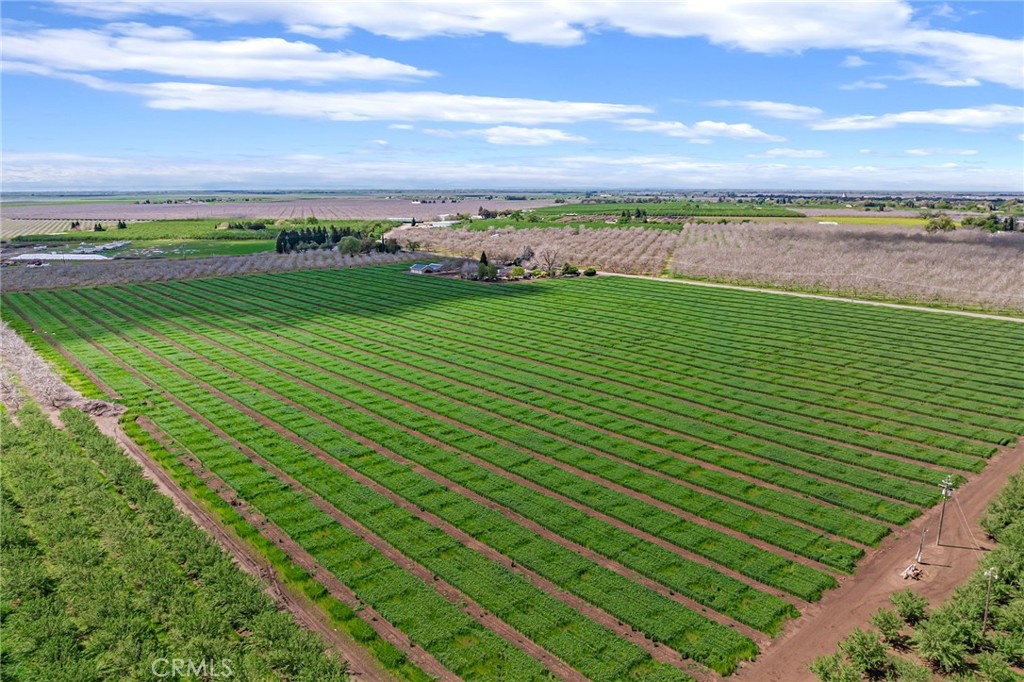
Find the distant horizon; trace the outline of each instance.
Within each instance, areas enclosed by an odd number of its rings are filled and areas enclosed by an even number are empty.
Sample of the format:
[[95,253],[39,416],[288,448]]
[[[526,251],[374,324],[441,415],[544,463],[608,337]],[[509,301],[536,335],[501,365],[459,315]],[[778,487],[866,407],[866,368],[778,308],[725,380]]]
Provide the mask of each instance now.
[[130,189],[118,188],[108,189],[0,190],[0,199],[7,196],[120,196],[208,194],[332,194],[443,193],[474,196],[483,193],[519,193],[529,195],[599,193],[642,195],[704,193],[823,195],[848,194],[862,196],[881,194],[918,195],[973,195],[1024,196],[1024,190],[1010,191],[987,189],[938,190],[932,189],[862,189],[840,188],[813,189],[809,188],[783,189],[760,187],[735,187],[713,188],[685,187],[678,188],[658,187],[623,187],[575,188],[499,187],[436,187],[424,186],[404,188],[387,187],[369,188],[318,188],[314,187],[288,188],[255,187],[247,188],[202,188]]

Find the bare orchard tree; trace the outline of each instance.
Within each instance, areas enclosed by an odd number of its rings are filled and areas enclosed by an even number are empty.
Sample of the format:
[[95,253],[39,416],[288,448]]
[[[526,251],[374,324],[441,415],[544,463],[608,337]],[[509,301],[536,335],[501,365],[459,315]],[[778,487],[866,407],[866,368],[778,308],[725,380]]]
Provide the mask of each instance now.
[[[82,397],[78,393],[66,385],[20,336],[4,323],[0,323],[0,343],[3,349],[3,363],[6,371],[19,376],[21,385],[38,401],[45,406],[57,408],[63,407]],[[17,387],[13,377],[9,373],[5,382],[17,392]]]
[[528,244],[523,250],[519,258],[520,262],[524,264],[531,262],[534,258],[535,254],[532,248]]
[[294,270],[327,269],[358,265],[403,262],[413,258],[412,254],[401,252],[394,254],[379,253],[363,254],[351,257],[336,251],[318,250],[285,254],[261,254],[246,256],[219,256],[191,259],[163,259],[148,261],[135,261],[117,260],[68,265],[57,264],[37,269],[20,266],[4,269],[3,291],[18,291],[38,289],[70,288],[141,281],[161,281],[264,272],[281,272]]
[[548,276],[554,276],[557,271],[562,265],[563,261],[563,257],[560,251],[549,247],[535,256]]
[[15,375],[10,369],[6,361],[0,363],[0,401],[12,412],[17,412],[23,406],[25,395],[20,386]]
[[[474,257],[484,250],[490,254],[497,247],[519,253],[531,245],[538,255],[552,255],[555,269],[561,268],[567,254],[574,264],[610,272],[649,275],[671,274],[769,286],[807,287],[849,295],[883,295],[919,301],[1024,310],[1024,294],[1018,282],[1024,281],[1024,232],[1003,232],[995,234],[969,229],[929,234],[921,228],[889,224],[823,226],[782,220],[756,223],[692,221],[669,230],[618,226],[601,229],[548,228],[526,230],[504,229],[484,231],[450,230],[418,230],[409,235],[434,252]],[[546,266],[542,257],[533,258],[538,268]]]

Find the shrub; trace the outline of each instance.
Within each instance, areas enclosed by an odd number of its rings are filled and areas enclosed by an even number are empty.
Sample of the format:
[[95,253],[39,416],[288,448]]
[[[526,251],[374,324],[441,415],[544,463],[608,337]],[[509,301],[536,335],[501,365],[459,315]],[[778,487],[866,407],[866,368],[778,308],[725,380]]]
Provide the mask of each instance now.
[[856,668],[843,660],[840,653],[816,658],[809,666],[810,671],[816,675],[821,682],[862,682],[862,676]]
[[897,613],[891,609],[879,609],[871,618],[871,623],[878,629],[885,641],[893,645],[899,645],[903,642],[904,638],[900,631],[903,625],[903,621]]
[[584,276],[591,277],[595,276],[597,275],[597,271],[592,268],[588,268],[583,272]]
[[1018,519],[1024,518],[1024,474],[1018,474],[1011,477],[1009,481],[989,506],[981,522],[982,527],[990,537],[997,538],[1002,530]]
[[926,232],[948,232],[956,229],[956,224],[947,214],[940,214],[929,219],[925,227]]
[[860,673],[872,678],[880,677],[888,666],[888,659],[885,646],[881,642],[876,634],[857,628],[845,639],[840,642],[839,647],[849,661]]
[[915,633],[913,639],[915,645],[920,656],[940,670],[946,673],[951,673],[962,669],[966,663],[965,657],[968,653],[968,648],[949,624],[943,622],[925,621]]
[[891,595],[890,600],[897,612],[904,621],[911,625],[914,625],[926,618],[925,609],[927,605],[927,598],[916,596],[909,588]]

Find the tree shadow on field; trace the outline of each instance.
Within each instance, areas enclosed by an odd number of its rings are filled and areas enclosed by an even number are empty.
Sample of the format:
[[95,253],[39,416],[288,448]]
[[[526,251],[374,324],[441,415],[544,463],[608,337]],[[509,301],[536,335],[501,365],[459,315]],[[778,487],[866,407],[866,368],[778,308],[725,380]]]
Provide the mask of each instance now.
[[[343,328],[351,324],[357,328],[360,319],[398,317],[411,312],[430,312],[443,314],[446,323],[461,322],[470,327],[479,319],[500,320],[514,326],[529,322],[518,305],[508,308],[503,303],[528,301],[551,290],[531,282],[476,282],[432,275],[415,275],[408,273],[408,264],[319,270],[105,286],[82,290],[50,290],[9,294],[3,298],[17,305],[27,295],[50,310],[58,311],[68,325],[90,340],[89,329],[96,324],[76,324],[76,320],[87,316],[80,306],[110,314],[103,319],[117,328],[134,323],[149,327],[154,322],[169,322],[191,330],[200,318],[216,326],[228,321],[271,332],[321,321]],[[113,333],[105,330],[95,333],[96,341]]]

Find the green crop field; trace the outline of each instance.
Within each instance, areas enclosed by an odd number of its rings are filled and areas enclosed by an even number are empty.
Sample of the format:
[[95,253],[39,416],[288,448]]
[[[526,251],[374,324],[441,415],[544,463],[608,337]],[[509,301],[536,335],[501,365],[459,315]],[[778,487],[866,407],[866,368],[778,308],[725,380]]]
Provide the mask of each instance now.
[[615,216],[623,212],[640,210],[651,216],[706,217],[803,217],[803,213],[773,205],[742,204],[721,202],[713,203],[701,203],[681,201],[664,201],[666,202],[633,203],[562,204],[535,209],[534,212],[542,216],[579,215],[608,215]]
[[[286,221],[280,224],[270,219],[217,219],[168,220],[129,222],[126,227],[119,229],[109,221],[80,221],[87,227],[97,222],[102,222],[106,230],[97,232],[91,230],[67,232],[56,234],[44,232],[12,232],[13,240],[20,243],[99,242],[126,240],[139,241],[186,240],[273,240],[282,229],[299,229],[315,225],[300,219]],[[399,223],[391,221],[344,220],[326,220],[315,224],[326,228],[331,225],[361,230],[375,237]],[[264,229],[228,229],[224,226],[234,223],[247,223],[258,222],[265,224]],[[64,230],[70,229],[70,221],[48,221],[66,224]],[[33,221],[20,221],[26,223]]]
[[96,385],[150,420],[154,433],[248,503],[330,574],[439,664],[465,680],[689,680],[701,668],[729,674],[857,564],[893,530],[938,501],[942,477],[975,475],[992,455],[1024,432],[1024,324],[616,277],[547,280],[503,285],[411,276],[391,266],[11,294],[3,296],[3,316],[43,353],[73,373],[72,359]]

